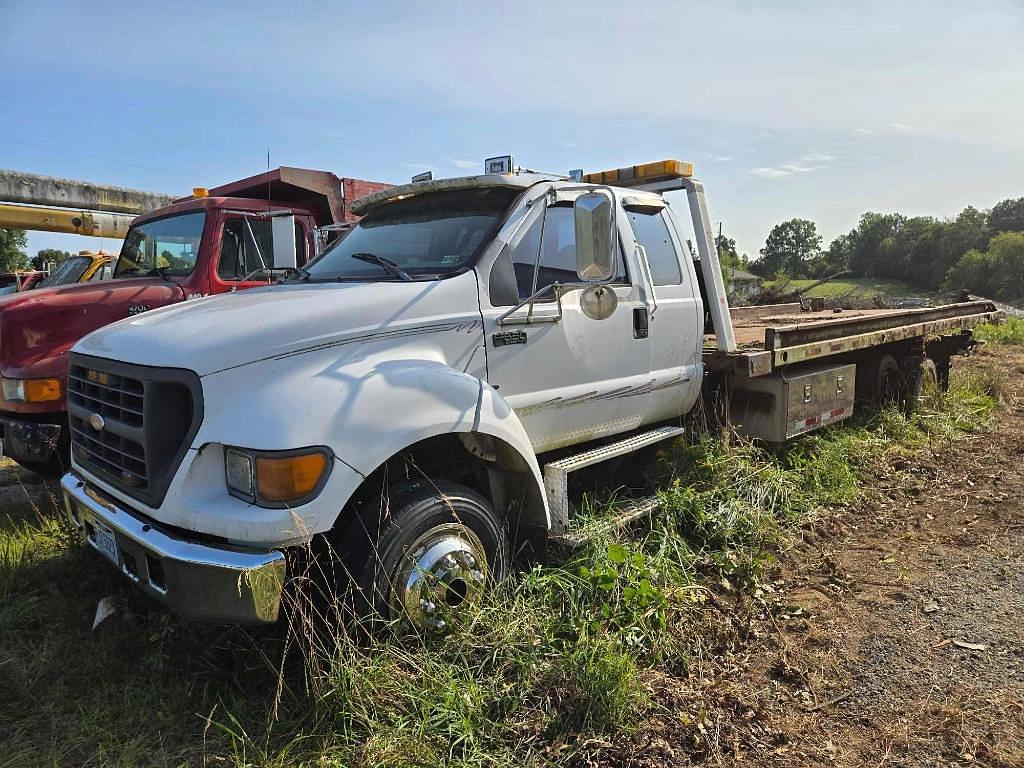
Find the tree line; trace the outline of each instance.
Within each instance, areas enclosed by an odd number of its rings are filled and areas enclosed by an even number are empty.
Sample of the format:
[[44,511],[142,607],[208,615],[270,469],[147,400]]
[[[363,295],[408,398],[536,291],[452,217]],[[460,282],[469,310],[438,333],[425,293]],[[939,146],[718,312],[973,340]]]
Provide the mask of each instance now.
[[814,222],[806,219],[792,219],[776,225],[769,234],[759,258],[746,264],[749,270],[763,277],[819,278],[846,271],[854,277],[897,279],[931,290],[965,290],[992,298],[1012,301],[1024,299],[1024,198],[1004,200],[986,211],[969,206],[951,219],[922,216],[911,217],[900,213],[865,213],[850,232],[837,236],[826,249]]
[[48,262],[60,263],[71,256],[70,252],[57,249],[40,249],[35,256],[30,257],[26,251],[27,243],[27,234],[25,230],[5,228],[0,228],[0,273],[6,273],[30,269],[43,270]]

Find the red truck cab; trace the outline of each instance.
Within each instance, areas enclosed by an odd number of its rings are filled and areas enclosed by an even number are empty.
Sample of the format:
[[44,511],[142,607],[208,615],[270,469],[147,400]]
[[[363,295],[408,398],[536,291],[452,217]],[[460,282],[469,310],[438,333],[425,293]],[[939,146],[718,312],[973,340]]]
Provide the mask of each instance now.
[[83,336],[112,322],[162,306],[214,294],[267,284],[271,277],[263,268],[270,263],[271,216],[290,213],[294,218],[295,255],[300,266],[316,253],[316,228],[358,220],[347,211],[349,201],[389,185],[340,178],[329,172],[284,167],[176,200],[172,205],[140,215],[131,224],[110,280],[29,291],[0,298],[0,427],[3,455],[32,470],[54,475],[67,468],[69,439],[66,400],[69,349]]

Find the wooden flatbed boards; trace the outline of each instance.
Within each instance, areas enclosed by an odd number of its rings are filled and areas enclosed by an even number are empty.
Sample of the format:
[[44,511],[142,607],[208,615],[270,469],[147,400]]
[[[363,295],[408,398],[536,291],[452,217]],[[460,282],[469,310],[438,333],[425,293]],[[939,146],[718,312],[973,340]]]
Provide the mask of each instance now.
[[923,336],[960,332],[1000,318],[1001,314],[993,303],[986,301],[973,301],[930,308],[910,309],[824,310],[815,312],[801,311],[799,303],[730,309],[738,351],[730,353],[707,347],[704,352],[704,364],[710,370],[729,370],[748,377],[762,376],[787,365],[823,358]]

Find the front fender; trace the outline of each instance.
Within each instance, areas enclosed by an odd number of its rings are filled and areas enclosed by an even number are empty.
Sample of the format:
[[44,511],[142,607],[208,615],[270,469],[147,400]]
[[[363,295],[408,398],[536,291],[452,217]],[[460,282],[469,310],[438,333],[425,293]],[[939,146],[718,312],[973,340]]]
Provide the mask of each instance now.
[[[333,365],[316,355],[256,363],[203,377],[204,421],[187,456],[172,483],[162,509],[149,511],[163,522],[240,541],[270,543],[296,540],[329,530],[360,483],[387,460],[417,442],[440,435],[476,432],[491,436],[513,450],[535,481],[547,517],[541,472],[523,426],[507,402],[486,383],[428,356],[418,359],[398,359],[384,354]],[[265,510],[229,496],[224,488],[222,444],[261,450],[283,450],[316,445],[328,446],[336,457],[331,476],[322,492],[314,501],[290,510]]]

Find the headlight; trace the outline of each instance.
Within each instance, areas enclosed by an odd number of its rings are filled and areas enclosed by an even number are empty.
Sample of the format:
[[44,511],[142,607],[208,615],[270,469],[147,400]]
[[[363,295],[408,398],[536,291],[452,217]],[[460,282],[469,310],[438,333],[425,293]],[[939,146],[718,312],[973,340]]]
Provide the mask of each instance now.
[[282,507],[311,500],[321,489],[329,472],[329,451],[321,446],[290,451],[254,451],[236,448],[225,448],[225,473],[228,490],[233,495],[260,506]]
[[51,378],[41,379],[12,379],[2,378],[2,392],[4,400],[12,402],[27,402],[31,403],[57,401],[61,398],[61,385],[59,380]]

